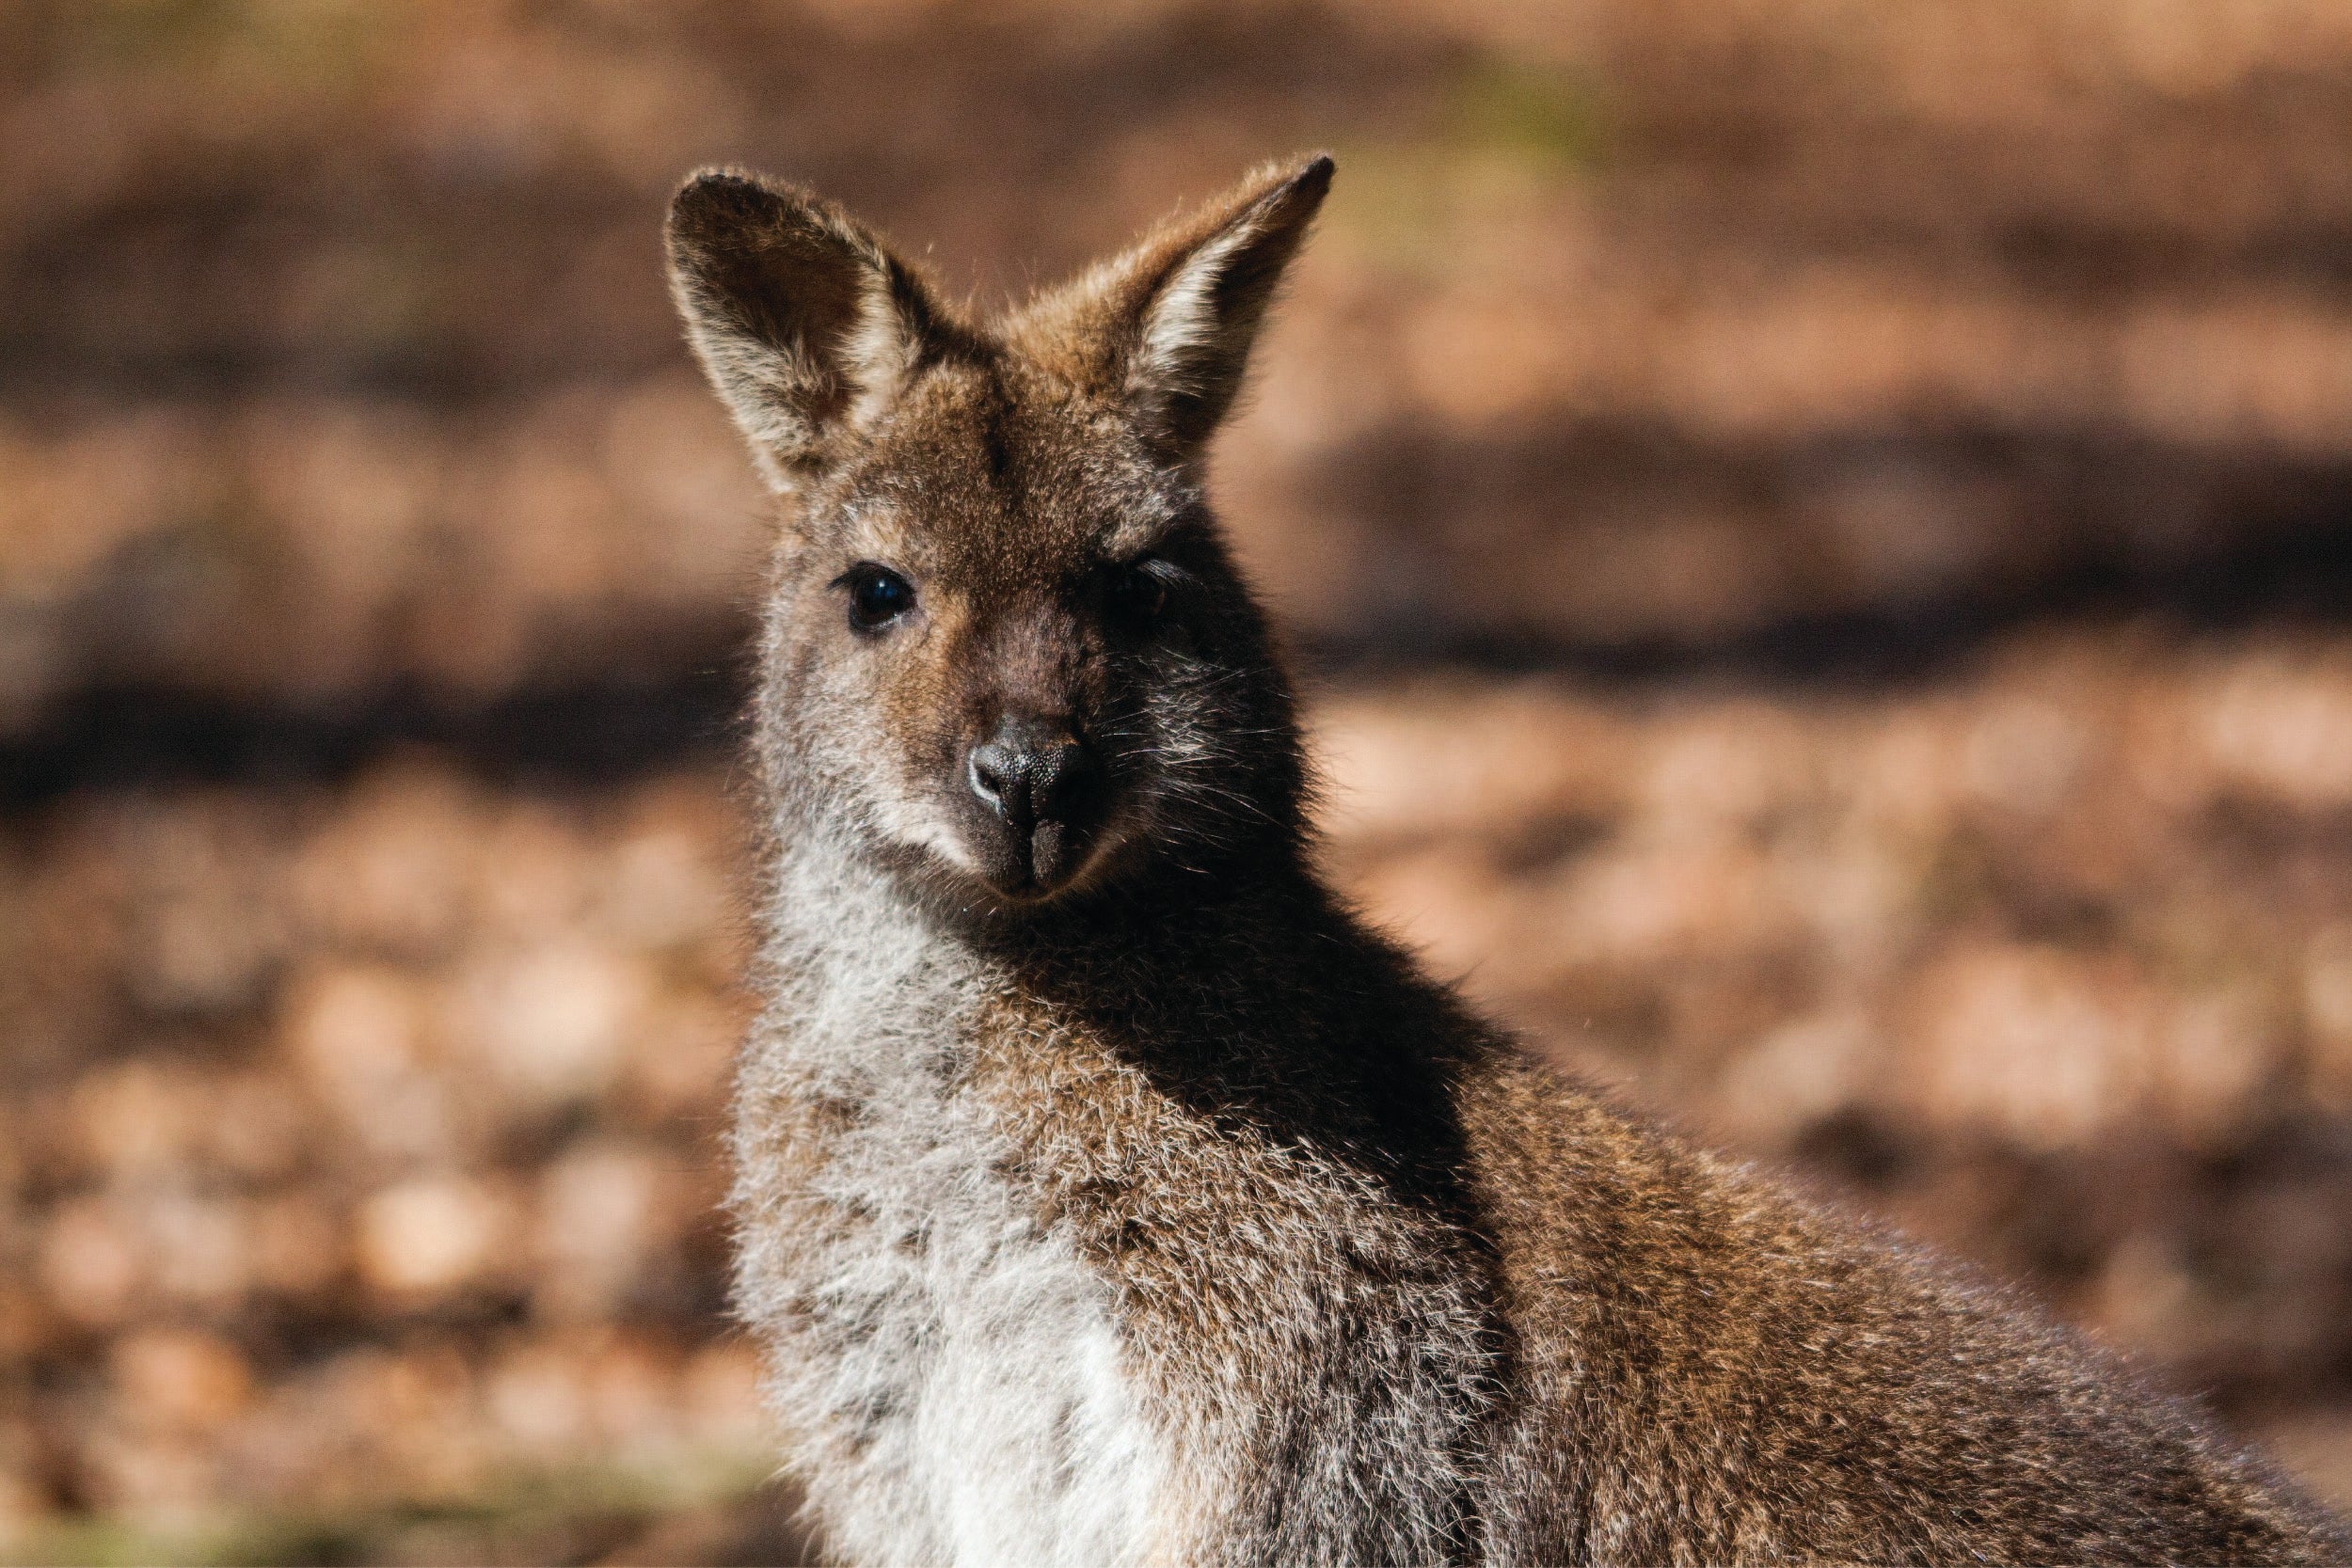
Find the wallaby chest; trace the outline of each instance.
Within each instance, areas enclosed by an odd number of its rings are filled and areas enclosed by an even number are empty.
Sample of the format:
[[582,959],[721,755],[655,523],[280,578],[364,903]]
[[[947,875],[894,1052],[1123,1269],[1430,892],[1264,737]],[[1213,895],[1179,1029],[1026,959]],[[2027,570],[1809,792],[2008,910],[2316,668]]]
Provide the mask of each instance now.
[[737,1206],[747,1236],[738,1270],[738,1302],[768,1347],[771,1402],[800,1449],[817,1509],[840,1548],[873,1560],[1112,1564],[1139,1559],[1164,1462],[1122,1348],[1107,1288],[1041,1212],[1002,1129],[969,1069],[973,1033],[987,1026],[976,975],[881,922],[836,922],[814,940],[787,941],[778,961],[791,1006],[774,1010],[747,1050],[739,1100]]

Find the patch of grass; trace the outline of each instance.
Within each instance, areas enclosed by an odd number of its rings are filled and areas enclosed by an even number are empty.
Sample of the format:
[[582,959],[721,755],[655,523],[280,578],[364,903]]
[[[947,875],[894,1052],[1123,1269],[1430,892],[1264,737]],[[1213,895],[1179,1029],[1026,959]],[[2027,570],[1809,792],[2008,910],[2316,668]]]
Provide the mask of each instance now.
[[1406,272],[1447,269],[1454,263],[1458,237],[1496,213],[1548,199],[1565,186],[1594,176],[1607,166],[1611,139],[1604,98],[1590,79],[1567,65],[1488,53],[1469,57],[1457,68],[1429,119],[1414,134],[1339,149],[1350,195],[1334,214],[1389,264]]
[[1451,140],[1458,152],[1502,154],[1559,173],[1589,171],[1602,165],[1608,149],[1607,119],[1600,94],[1592,81],[1565,67],[1514,56],[1486,55],[1473,60],[1457,79],[1451,93]]

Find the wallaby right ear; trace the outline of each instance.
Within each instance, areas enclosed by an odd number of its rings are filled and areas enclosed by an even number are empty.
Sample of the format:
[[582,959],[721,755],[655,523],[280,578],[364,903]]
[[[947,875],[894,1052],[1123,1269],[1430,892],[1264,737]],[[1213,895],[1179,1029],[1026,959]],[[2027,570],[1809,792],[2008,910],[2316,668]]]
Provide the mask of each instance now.
[[1030,302],[1012,325],[1015,338],[1078,384],[1103,391],[1124,405],[1146,442],[1180,465],[1196,460],[1236,401],[1251,346],[1287,266],[1295,256],[1330,186],[1334,165],[1329,155],[1316,155],[1294,166],[1264,166],[1207,207],[1161,228],[1125,252]]
[[822,198],[735,170],[706,170],[691,178],[673,200],[665,233],[672,292],[696,357],[749,441],[771,488],[786,492],[835,460],[843,447],[893,403],[940,339],[943,316],[915,275],[866,230]]

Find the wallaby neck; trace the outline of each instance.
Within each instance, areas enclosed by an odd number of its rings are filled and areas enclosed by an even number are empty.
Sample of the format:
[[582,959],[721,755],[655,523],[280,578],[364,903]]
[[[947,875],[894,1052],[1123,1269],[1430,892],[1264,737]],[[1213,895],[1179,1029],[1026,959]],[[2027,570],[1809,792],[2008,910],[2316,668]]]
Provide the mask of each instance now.
[[1009,911],[960,907],[932,895],[861,849],[841,825],[815,821],[779,823],[768,924],[771,956],[814,983],[908,984],[920,973],[952,972],[968,984],[1008,986],[1038,1003],[1157,1009],[1247,986],[1250,975],[1326,972],[1357,945],[1358,928],[1327,895],[1297,849],[1279,845],[1260,855],[1232,858],[1211,873],[1147,866],[1108,886],[1063,902]]
[[1327,893],[1300,854],[1234,863],[1223,877],[1146,876],[1069,906],[1026,911],[1021,920],[966,919],[929,905],[885,870],[812,840],[783,846],[775,930],[776,1001],[802,1039],[829,1032],[831,1053],[872,1063],[898,1061],[924,1081],[952,1079],[958,1046],[1009,1012],[1032,1038],[1041,1022],[1197,1115],[1242,1118],[1285,1140],[1338,1151],[1391,1190],[1452,1212],[1461,1201],[1441,1154],[1460,1146],[1444,1087],[1486,1037],[1481,1027]]

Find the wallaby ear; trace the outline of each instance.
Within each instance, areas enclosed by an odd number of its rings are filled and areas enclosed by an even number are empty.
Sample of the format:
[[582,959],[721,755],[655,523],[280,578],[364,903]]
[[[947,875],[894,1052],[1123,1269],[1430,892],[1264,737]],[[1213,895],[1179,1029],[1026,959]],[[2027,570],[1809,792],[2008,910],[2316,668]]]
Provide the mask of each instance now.
[[942,339],[943,316],[918,277],[871,234],[822,198],[736,170],[707,170],[691,177],[674,198],[665,231],[672,292],[697,359],[746,436],[771,488],[788,491],[835,459],[845,443],[884,412]]
[[1087,341],[1081,374],[1125,400],[1148,439],[1177,463],[1196,457],[1233,405],[1242,385],[1249,350],[1285,269],[1298,250],[1328,189],[1334,169],[1332,158],[1319,154],[1302,165],[1262,168],[1229,195],[1142,241],[1130,251],[1082,277],[1036,312],[1058,333]]

